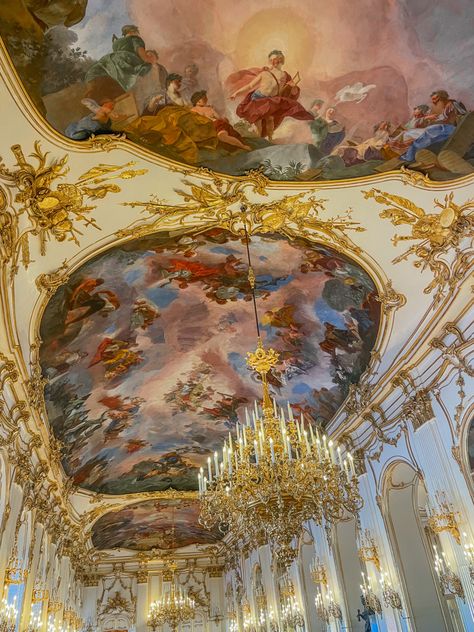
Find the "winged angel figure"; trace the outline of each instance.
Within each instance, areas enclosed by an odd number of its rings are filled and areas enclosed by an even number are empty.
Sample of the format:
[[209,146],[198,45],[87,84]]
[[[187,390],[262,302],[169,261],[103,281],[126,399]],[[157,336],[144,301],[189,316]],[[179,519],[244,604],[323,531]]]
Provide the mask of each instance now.
[[91,114],[85,116],[79,120],[69,124],[64,132],[66,136],[74,140],[86,140],[93,135],[108,134],[112,133],[112,122],[121,119],[120,115],[113,112],[115,105],[114,101],[109,99],[103,101],[100,105],[92,99],[88,98],[84,98],[80,102],[89,109]]

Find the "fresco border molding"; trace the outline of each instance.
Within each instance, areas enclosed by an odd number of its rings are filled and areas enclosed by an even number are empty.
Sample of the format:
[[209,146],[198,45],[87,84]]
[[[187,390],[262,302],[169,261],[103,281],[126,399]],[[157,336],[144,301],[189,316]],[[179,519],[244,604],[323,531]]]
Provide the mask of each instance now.
[[[52,127],[39,111],[27,91],[15,68],[1,36],[0,39],[0,74],[16,106],[24,110],[37,133],[55,145],[71,153],[92,153],[109,152],[117,149],[121,149],[153,164],[185,175],[197,173],[200,168],[194,168],[169,158],[166,158],[127,139],[123,133],[92,137],[87,141],[75,141],[66,137]],[[426,190],[431,189],[446,189],[447,181],[433,181],[423,173],[404,168],[373,175],[326,181],[322,180],[309,182],[299,181],[270,181],[269,187],[273,189],[293,189],[304,190],[358,187],[372,185],[390,180],[397,180],[407,185]],[[450,188],[458,188],[474,183],[474,172],[448,182]],[[246,176],[234,176],[215,172],[215,176],[232,181],[245,180]]]
[[[33,309],[30,324],[30,338],[33,349],[39,342],[39,327],[48,302],[58,288],[68,280],[72,273],[91,259],[115,246],[132,241],[139,236],[161,233],[160,228],[174,233],[198,233],[214,227],[220,227],[241,235],[243,227],[242,216],[250,217],[248,223],[249,233],[274,232],[290,239],[298,233],[285,227],[286,223],[293,219],[281,205],[281,200],[266,201],[261,204],[248,200],[245,191],[249,188],[266,197],[266,179],[257,172],[252,181],[238,182],[222,181],[216,177],[218,187],[224,187],[212,202],[222,205],[221,214],[218,218],[214,208],[203,211],[202,218],[196,217],[196,204],[200,205],[194,197],[195,208],[189,208],[189,199],[182,205],[169,206],[178,213],[159,214],[157,219],[164,218],[166,226],[152,225],[145,221],[139,228],[139,234],[134,230],[127,229],[111,235],[76,254],[72,259],[63,261],[62,265],[54,271],[40,274],[36,279],[39,296]],[[304,225],[308,224],[305,235],[308,240],[330,246],[358,263],[370,276],[377,290],[378,300],[382,303],[380,326],[369,365],[362,378],[365,383],[374,375],[393,328],[395,311],[406,304],[406,297],[394,290],[391,280],[387,278],[380,266],[364,251],[346,237],[342,230],[347,219],[349,229],[361,231],[361,227],[346,217],[344,221],[337,219],[338,228],[336,234],[330,220],[326,222],[316,216],[324,207],[324,201],[313,198],[300,200],[308,194],[302,193],[295,196],[285,196],[300,205],[295,218]],[[167,498],[169,492],[145,492],[123,495],[109,495],[92,492],[82,488],[77,493],[88,496],[91,504],[106,502],[103,512],[114,509],[114,501],[120,500],[123,506],[141,500]],[[194,196],[210,191],[207,183],[201,182],[201,186],[186,181],[194,190]],[[315,227],[311,226],[311,211],[316,214]],[[140,201],[123,204],[141,205]],[[227,207],[235,205],[234,214]],[[184,190],[181,194],[185,199],[188,195]],[[167,207],[164,203],[159,206]]]

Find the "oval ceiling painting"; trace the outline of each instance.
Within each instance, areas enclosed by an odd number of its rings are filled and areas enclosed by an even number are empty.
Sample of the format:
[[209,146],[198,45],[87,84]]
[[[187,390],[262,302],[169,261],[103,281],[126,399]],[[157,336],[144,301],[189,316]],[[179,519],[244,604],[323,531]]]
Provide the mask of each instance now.
[[436,11],[428,0],[365,0],[362,4],[345,0],[247,0],[236,3],[232,0],[78,0],[2,0],[0,7],[0,32],[16,70],[37,107],[55,129],[71,139],[82,141],[94,135],[118,132],[161,156],[186,165],[204,166],[222,174],[241,175],[257,167],[273,180],[333,180],[372,175],[406,166],[428,174],[432,179],[449,180],[474,171],[474,81],[470,62],[474,55],[474,4],[471,0],[437,0]]
[[198,520],[200,507],[198,500],[148,500],[127,506],[119,511],[106,513],[94,525],[92,533],[92,544],[99,549],[125,548],[142,551],[154,549],[168,550],[198,544],[206,545],[218,542],[221,537],[218,532],[210,532],[199,525]]
[[[41,365],[48,382],[45,393],[49,422],[56,437],[64,445],[63,462],[66,471],[78,485],[94,491],[115,494],[169,489],[192,490],[197,488],[197,470],[217,448],[261,392],[260,384],[246,367],[246,352],[254,350],[257,341],[245,245],[239,238],[219,228],[194,235],[170,236],[166,233],[127,242],[95,257],[72,274],[47,305],[41,325]],[[290,242],[280,235],[252,236],[251,245],[257,282],[257,300],[263,341],[280,352],[280,366],[269,378],[276,399],[290,401],[295,414],[302,413],[314,423],[324,424],[333,417],[347,394],[350,385],[357,382],[368,363],[377,336],[380,310],[373,282],[366,272],[350,259],[326,247],[299,239]]]

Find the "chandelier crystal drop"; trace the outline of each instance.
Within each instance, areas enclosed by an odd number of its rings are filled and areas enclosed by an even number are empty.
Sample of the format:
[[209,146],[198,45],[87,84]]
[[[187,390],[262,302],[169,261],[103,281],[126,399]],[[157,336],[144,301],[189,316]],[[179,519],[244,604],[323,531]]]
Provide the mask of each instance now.
[[177,568],[176,564],[172,562],[169,567],[172,573],[172,577],[169,590],[163,594],[161,598],[151,603],[149,611],[147,624],[154,630],[159,627],[167,624],[173,632],[177,630],[179,625],[195,619],[195,603],[193,599],[189,597],[183,588],[179,586],[175,577],[175,572]]
[[352,456],[345,453],[303,417],[295,420],[290,404],[280,408],[270,396],[268,374],[278,364],[279,354],[271,348],[265,350],[260,335],[255,296],[255,275],[251,266],[247,235],[247,250],[249,262],[249,282],[252,289],[258,339],[257,351],[247,354],[247,366],[259,375],[263,391],[262,401],[255,404],[252,412],[246,410],[244,423],[237,423],[235,437],[230,433],[220,453],[216,452],[207,462],[207,469],[201,468],[198,477],[201,504],[200,523],[206,528],[229,532],[235,543],[270,544],[278,560],[287,568],[298,554],[292,542],[301,534],[305,521],[312,520],[320,526],[324,521],[334,523],[348,514],[355,514],[362,506]]
[[16,628],[18,616],[18,610],[16,606],[16,596],[12,603],[8,603],[7,599],[4,597],[0,603],[0,632],[14,632]]

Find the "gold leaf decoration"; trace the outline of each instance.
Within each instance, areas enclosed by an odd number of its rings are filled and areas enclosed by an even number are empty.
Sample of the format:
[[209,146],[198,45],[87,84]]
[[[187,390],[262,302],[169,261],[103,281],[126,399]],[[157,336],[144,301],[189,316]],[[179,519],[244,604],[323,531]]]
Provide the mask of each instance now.
[[268,198],[267,179],[260,172],[256,171],[239,180],[225,180],[219,177],[212,177],[211,181],[194,182],[188,179],[183,180],[184,188],[174,189],[183,202],[176,204],[169,204],[157,197],[153,197],[148,201],[139,201],[124,203],[132,208],[139,207],[152,218],[152,221],[137,220],[125,229],[116,232],[117,237],[138,237],[145,236],[164,229],[187,225],[198,226],[203,223],[208,227],[220,227],[240,236],[244,235],[246,230],[249,234],[279,232],[291,237],[304,237],[310,235],[329,245],[342,247],[357,252],[361,250],[345,235],[348,230],[359,232],[366,230],[357,223],[351,220],[350,211],[328,219],[322,219],[321,214],[325,209],[325,201],[305,192],[286,196],[273,200],[266,199],[258,202],[250,201],[246,191],[251,190],[254,194]]
[[55,181],[65,178],[69,170],[67,166],[67,155],[57,159],[49,158],[49,153],[41,150],[40,143],[36,142],[33,150],[27,160],[20,145],[10,147],[16,160],[15,168],[9,169],[0,161],[0,179],[7,189],[12,189],[14,202],[9,207],[5,191],[0,188],[0,261],[11,264],[10,277],[14,277],[18,270],[19,260],[26,269],[32,263],[30,248],[30,237],[38,237],[41,257],[45,255],[47,241],[54,240],[58,242],[71,241],[79,246],[79,237],[82,233],[77,226],[100,228],[90,213],[97,207],[86,204],[88,200],[104,199],[109,193],[118,193],[122,189],[116,184],[109,181],[113,179],[129,179],[143,174],[147,171],[130,169],[135,163],[131,162],[121,166],[104,164],[94,166],[72,183],[59,183],[54,186]]
[[471,267],[474,255],[472,240],[474,236],[474,200],[468,200],[462,205],[455,204],[453,193],[447,194],[442,202],[435,198],[433,204],[436,212],[428,213],[406,198],[381,191],[377,189],[372,189],[364,193],[366,199],[373,198],[377,203],[387,207],[378,214],[383,219],[389,219],[394,226],[406,225],[410,227],[410,233],[406,235],[395,234],[392,240],[395,247],[402,241],[418,241],[405,252],[393,259],[394,264],[414,256],[414,266],[423,270],[430,269],[433,274],[433,281],[423,290],[428,295],[434,290],[434,303],[438,303],[452,291],[464,277]]

